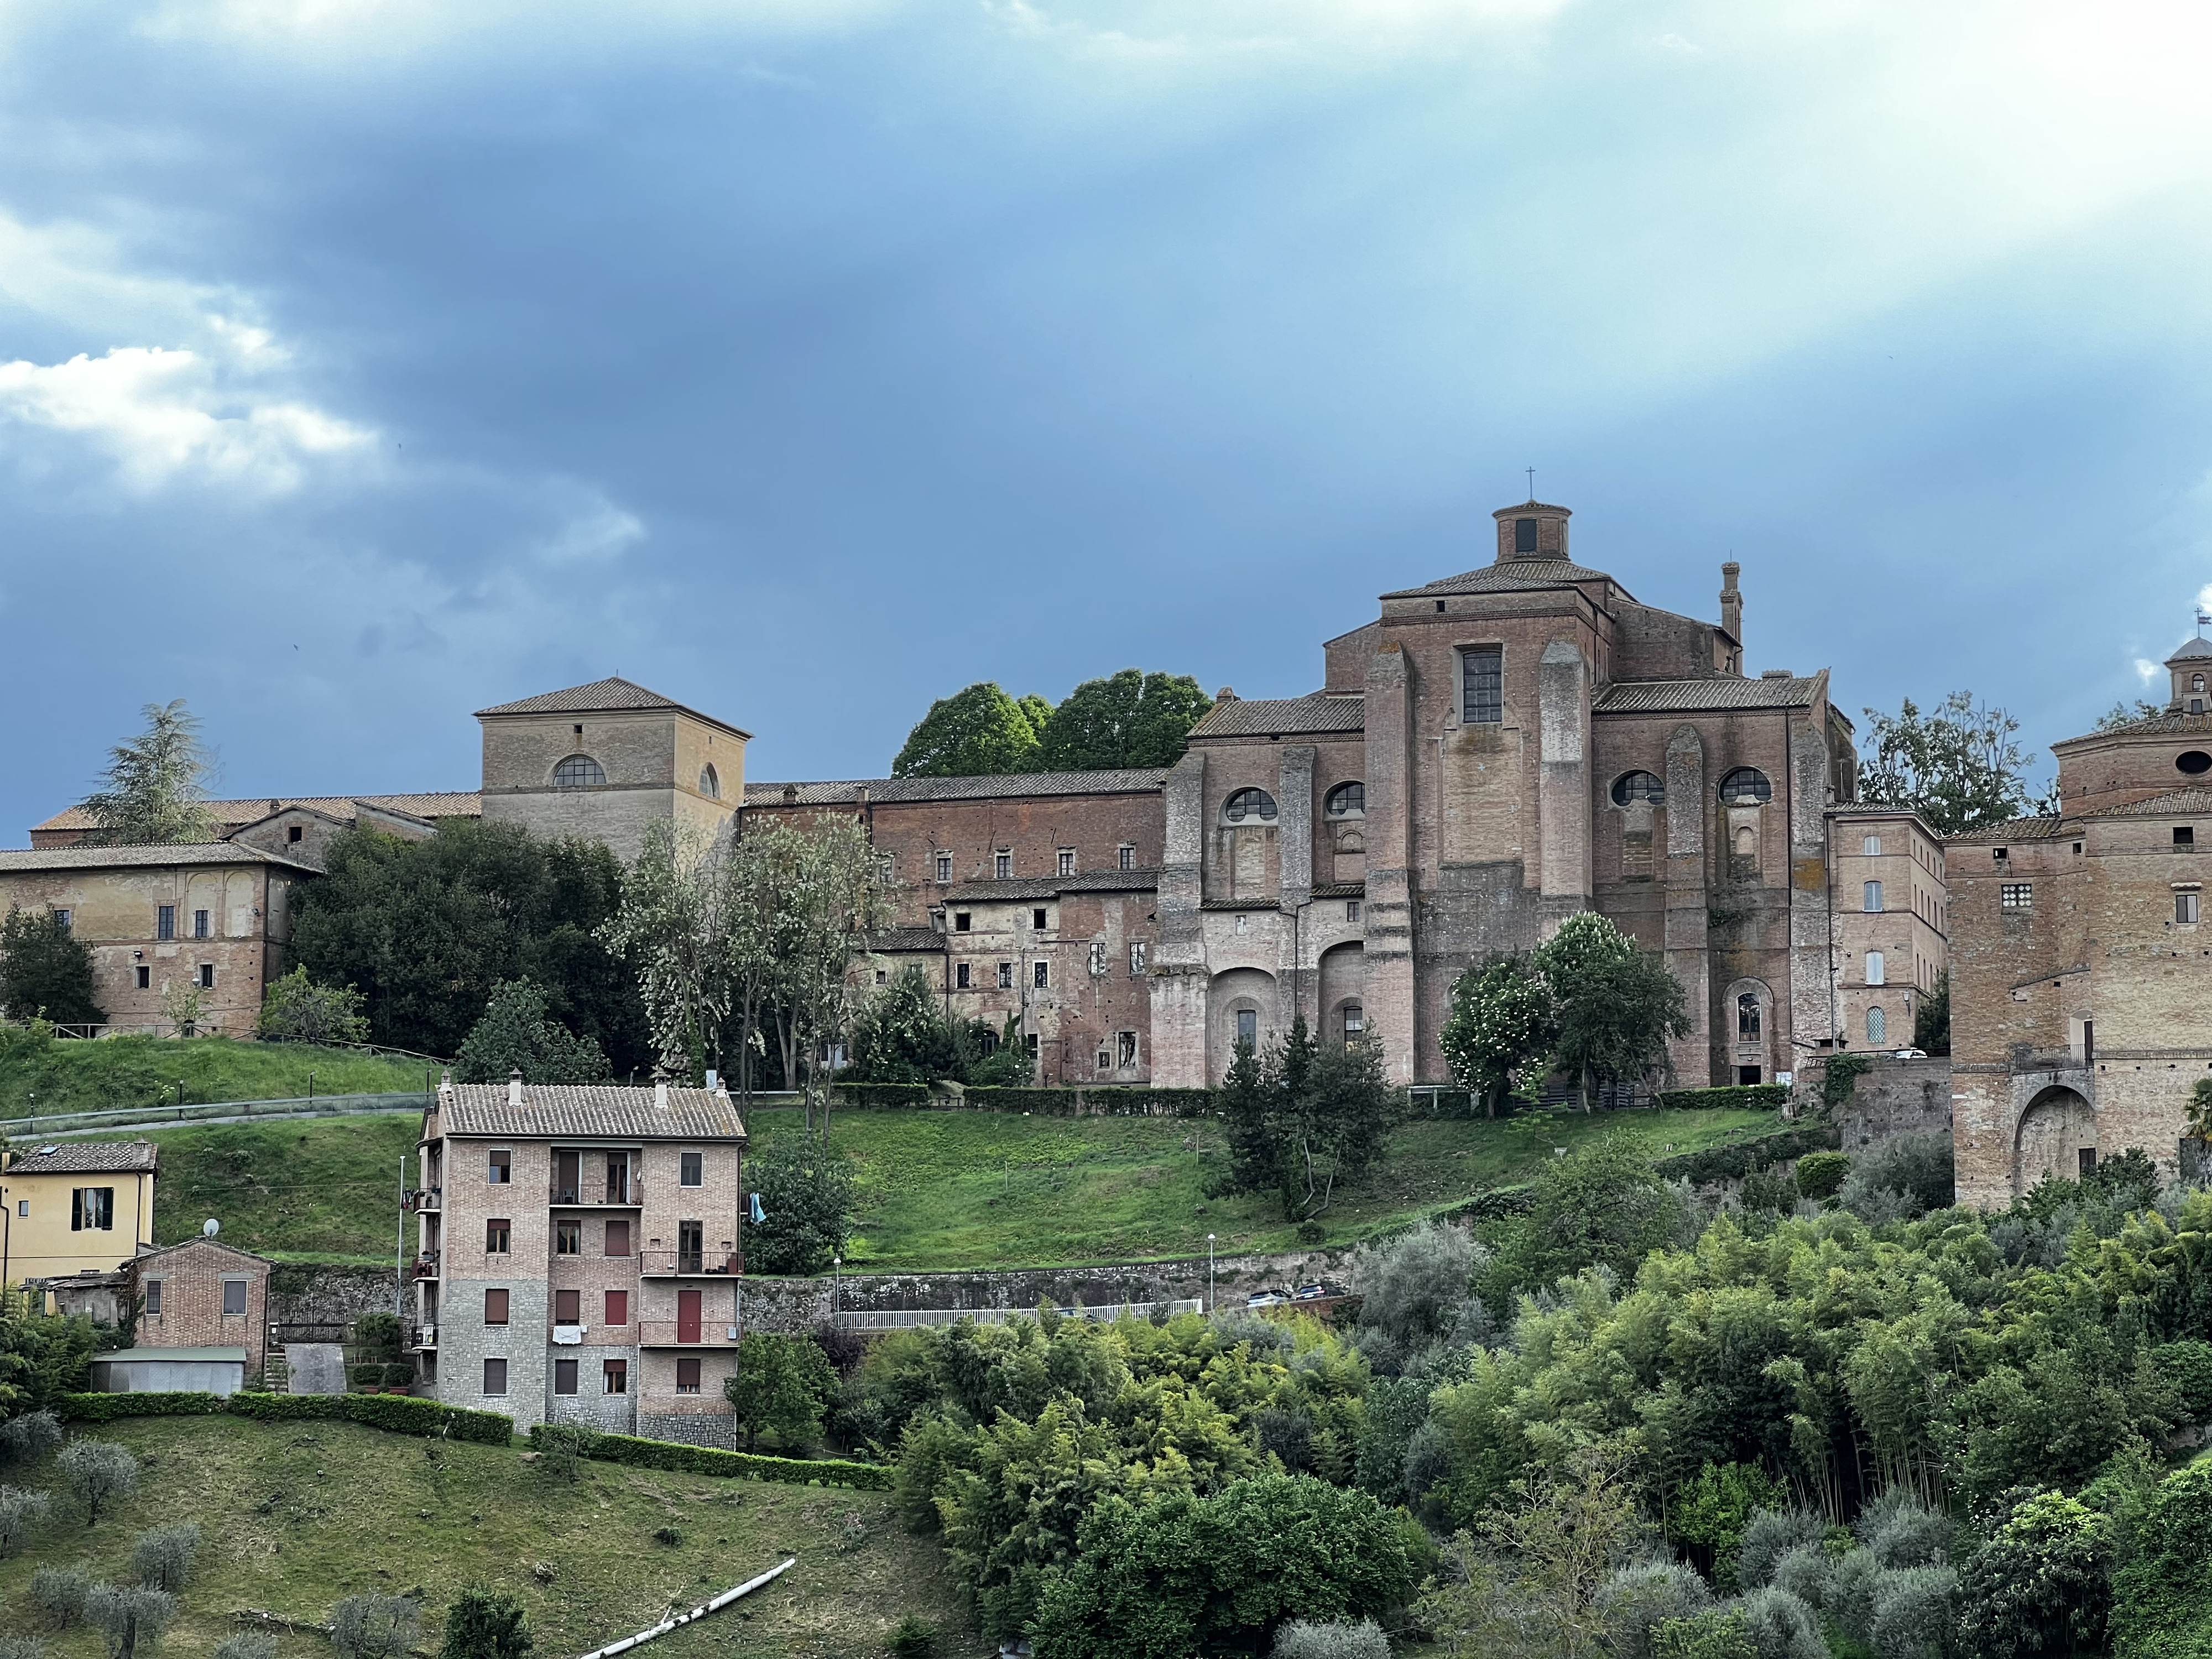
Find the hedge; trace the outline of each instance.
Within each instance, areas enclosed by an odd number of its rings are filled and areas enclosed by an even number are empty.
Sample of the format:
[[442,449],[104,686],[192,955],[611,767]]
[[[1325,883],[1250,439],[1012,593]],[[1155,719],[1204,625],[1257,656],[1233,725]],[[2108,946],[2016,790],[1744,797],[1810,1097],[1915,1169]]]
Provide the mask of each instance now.
[[[674,1472],[757,1479],[798,1485],[811,1484],[877,1491],[890,1490],[893,1471],[884,1466],[840,1460],[805,1460],[757,1455],[610,1433],[593,1433],[584,1454],[599,1460]],[[541,1443],[544,1425],[534,1425],[529,1433],[534,1448]]]
[[979,1109],[1040,1115],[1154,1115],[1186,1117],[1206,1115],[1213,1109],[1213,1092],[1208,1089],[1113,1087],[1087,1088],[1054,1088],[976,1087],[964,1091],[963,1102]]
[[840,1083],[831,1091],[837,1103],[851,1107],[874,1109],[926,1109],[931,1105],[933,1091],[930,1085],[910,1083]]
[[1823,1122],[1805,1125],[1746,1140],[1728,1143],[1657,1161],[1655,1168],[1668,1179],[1687,1178],[1693,1185],[1745,1177],[1772,1164],[1817,1151],[1833,1150],[1839,1145],[1840,1135],[1834,1125]]
[[1656,1098],[1661,1108],[1674,1109],[1778,1109],[1789,1103],[1792,1089],[1783,1084],[1759,1084],[1667,1091],[1659,1091]]
[[210,1393],[147,1393],[66,1394],[58,1402],[58,1414],[76,1421],[102,1422],[137,1416],[227,1413],[258,1420],[349,1420],[388,1431],[502,1445],[514,1439],[513,1419],[501,1414],[449,1407],[433,1401],[394,1395],[278,1395],[242,1391],[225,1400]]
[[223,1398],[212,1393],[198,1391],[64,1394],[56,1402],[57,1415],[76,1421],[105,1423],[130,1416],[219,1414],[225,1410]]

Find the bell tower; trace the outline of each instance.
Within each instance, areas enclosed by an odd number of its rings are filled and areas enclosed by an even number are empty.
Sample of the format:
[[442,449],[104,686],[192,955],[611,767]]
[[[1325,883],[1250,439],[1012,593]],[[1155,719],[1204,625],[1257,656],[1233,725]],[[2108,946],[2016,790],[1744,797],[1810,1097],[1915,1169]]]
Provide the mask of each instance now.
[[2170,672],[2172,697],[2170,708],[2174,713],[2201,714],[2212,710],[2212,642],[2199,634],[2181,645],[2166,664]]

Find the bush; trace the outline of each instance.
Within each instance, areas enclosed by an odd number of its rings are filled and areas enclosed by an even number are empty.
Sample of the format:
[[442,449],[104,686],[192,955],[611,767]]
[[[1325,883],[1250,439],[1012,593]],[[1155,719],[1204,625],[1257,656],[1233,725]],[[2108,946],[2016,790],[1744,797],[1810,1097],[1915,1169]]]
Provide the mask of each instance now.
[[226,1638],[215,1650],[213,1659],[278,1659],[278,1644],[273,1637],[252,1632],[242,1632]]
[[349,1368],[349,1376],[352,1383],[358,1387],[381,1386],[386,1368],[382,1362],[357,1364]]
[[508,1445],[515,1437],[513,1419],[504,1414],[447,1407],[434,1401],[403,1395],[370,1395],[323,1396],[343,1401],[342,1414],[351,1420],[389,1431],[495,1445]]
[[1809,1542],[1794,1547],[1775,1565],[1771,1581],[1776,1587],[1822,1607],[1828,1602],[1835,1562],[1819,1542]]
[[128,1449],[118,1443],[78,1438],[64,1448],[57,1460],[60,1474],[86,1514],[88,1528],[96,1526],[101,1509],[128,1497],[137,1489],[139,1462]]
[[1711,1608],[1683,1620],[1669,1620],[1654,1632],[1652,1651],[1656,1659],[1762,1659],[1760,1652],[1751,1638],[1744,1615],[1739,1608]]
[[82,1568],[40,1567],[34,1571],[31,1587],[32,1601],[56,1630],[67,1630],[81,1621],[90,1583],[88,1574]]
[[771,1274],[807,1274],[828,1266],[849,1237],[857,1198],[857,1174],[850,1160],[837,1153],[823,1152],[794,1134],[777,1138],[757,1157],[746,1159],[745,1169],[765,1217],[744,1229],[748,1270]]
[[2080,1501],[2055,1492],[2040,1492],[2014,1504],[1984,1546],[1970,1557],[1960,1571],[1957,1601],[1959,1632],[1967,1650],[1995,1659],[2038,1659],[2101,1647],[2112,1605],[2110,1522]]
[[[230,1413],[263,1421],[340,1419],[348,1415],[346,1407],[351,1396],[327,1395],[275,1395],[258,1393],[240,1393],[230,1397],[226,1407]],[[143,1395],[90,1396],[94,1399],[109,1398],[127,1401],[150,1397]]]
[[2161,1480],[2136,1531],[2136,1558],[2113,1574],[2112,1628],[2114,1652],[2121,1659],[2148,1659],[2212,1652],[2212,1607],[2208,1607],[2203,1587],[2204,1563],[2212,1558],[2212,1458],[2201,1456],[2187,1467]]
[[59,1420],[52,1410],[40,1410],[17,1416],[0,1425],[0,1462],[11,1465],[34,1463],[60,1445],[64,1437]]
[[1753,1139],[1727,1142],[1696,1152],[1659,1159],[1653,1167],[1667,1181],[1686,1180],[1693,1185],[1705,1185],[1727,1180],[1741,1180],[1776,1163],[1795,1159],[1810,1152],[1833,1148],[1838,1133],[1832,1124],[1818,1123],[1798,1126]]
[[330,1623],[331,1641],[342,1659],[398,1659],[411,1649],[421,1630],[421,1605],[411,1598],[366,1594],[345,1597],[333,1607]]
[[62,1416],[76,1422],[102,1423],[131,1417],[182,1414],[215,1414],[226,1409],[222,1397],[209,1392],[180,1392],[65,1394],[57,1401]]
[[264,1040],[302,1042],[320,1044],[362,1044],[368,1041],[370,1024],[364,1011],[365,998],[351,985],[342,988],[315,983],[302,965],[268,983],[257,1021],[257,1034]]
[[2193,1424],[2212,1419],[2212,1344],[2192,1340],[2164,1344],[2150,1350],[2150,1358],[2156,1373],[2173,1385],[2185,1420]]
[[513,1595],[477,1585],[465,1586],[447,1609],[442,1659],[520,1659],[535,1644],[524,1608]]
[[1930,1211],[1948,1208],[1954,1202],[1955,1187],[1953,1144],[1949,1135],[1906,1135],[1871,1148],[1856,1157],[1835,1194],[1843,1206],[1873,1224],[1917,1218]]
[[651,1535],[653,1541],[665,1547],[673,1547],[680,1546],[682,1540],[680,1532],[673,1527],[663,1526],[654,1530]]
[[532,1443],[549,1472],[560,1478],[573,1481],[578,1478],[582,1459],[591,1455],[599,1436],[589,1428],[574,1423],[539,1425],[532,1431]]
[[1746,1594],[1735,1606],[1744,1621],[1745,1632],[1759,1659],[1830,1659],[1830,1650],[1814,1609],[1798,1597],[1771,1586]]
[[383,1367],[382,1379],[386,1388],[410,1386],[415,1379],[415,1369],[411,1364],[403,1361],[386,1363]]
[[1958,1586],[1958,1574],[1948,1566],[1922,1565],[1887,1571],[1876,1581],[1870,1644],[1880,1659],[1936,1659],[1953,1651],[1955,1630],[1953,1606]]
[[1869,1549],[1854,1547],[1836,1561],[1828,1577],[1822,1608],[1848,1638],[1862,1645],[1870,1643],[1875,1595],[1879,1580],[1884,1571]]
[[[597,1460],[679,1472],[882,1491],[892,1489],[891,1471],[886,1467],[839,1460],[802,1460],[737,1452],[614,1434],[598,1434],[589,1455]],[[547,1425],[538,1425],[530,1430],[532,1446],[539,1443]]]
[[1948,1516],[1899,1492],[1893,1492],[1876,1499],[1862,1512],[1856,1529],[1877,1563],[1886,1568],[1896,1569],[1941,1564],[1950,1550],[1954,1528]]
[[1403,1351],[1416,1352],[1451,1334],[1474,1299],[1473,1278],[1488,1254],[1465,1229],[1425,1222],[1383,1243],[1362,1246],[1352,1261],[1352,1279],[1363,1297],[1358,1320],[1361,1328],[1379,1331]]
[[1272,1650],[1272,1659],[1391,1659],[1389,1638],[1372,1619],[1353,1623],[1316,1623],[1296,1619],[1279,1627]]
[[189,1577],[201,1539],[201,1529],[196,1522],[186,1522],[173,1526],[151,1529],[141,1534],[135,1544],[132,1559],[133,1571],[142,1586],[173,1592],[181,1589]]
[[1801,1196],[1813,1200],[1833,1196],[1850,1170],[1850,1158],[1842,1152],[1818,1152],[1805,1155],[1797,1161],[1795,1183]]
[[933,1659],[938,1651],[938,1633],[934,1626],[909,1614],[890,1633],[887,1644],[893,1659]]
[[50,1498],[44,1493],[0,1486],[0,1559],[11,1555],[24,1546],[33,1530],[46,1521],[51,1510]]
[[1660,1659],[1659,1631],[1668,1624],[1692,1619],[1710,1607],[1713,1596],[1704,1579],[1690,1568],[1671,1559],[1655,1559],[1617,1569],[1601,1587],[1594,1601],[1604,1620],[1607,1649],[1620,1659]]
[[391,1313],[376,1311],[361,1315],[353,1324],[353,1338],[356,1346],[363,1352],[383,1358],[397,1353],[400,1347],[402,1333],[398,1316]]
[[547,990],[526,978],[501,982],[494,987],[485,1009],[460,1044],[455,1057],[455,1079],[465,1083],[503,1083],[517,1070],[530,1085],[578,1085],[604,1081],[611,1076],[609,1061],[598,1040],[588,1035],[577,1036],[548,1015],[549,1000]]
[[104,1632],[112,1659],[132,1659],[136,1653],[153,1650],[173,1621],[178,1610],[176,1597],[159,1589],[96,1583],[89,1587],[84,1599],[84,1621]]
[[1737,1558],[1737,1577],[1745,1589],[1758,1588],[1773,1582],[1779,1562],[1800,1546],[1820,1544],[1827,1528],[1824,1517],[1808,1510],[1760,1508],[1748,1518],[1741,1532]]
[[1778,1482],[1755,1466],[1735,1462],[1718,1464],[1708,1462],[1695,1478],[1668,1504],[1666,1525],[1668,1537],[1693,1547],[1709,1562],[1715,1582],[1725,1590],[1737,1588],[1739,1550],[1751,1519],[1758,1513],[1779,1503],[1784,1494]]
[[45,1659],[45,1638],[34,1635],[0,1636],[0,1659]]
[[1790,1086],[1778,1084],[1729,1085],[1659,1091],[1656,1097],[1660,1108],[1672,1109],[1778,1109],[1789,1103]]

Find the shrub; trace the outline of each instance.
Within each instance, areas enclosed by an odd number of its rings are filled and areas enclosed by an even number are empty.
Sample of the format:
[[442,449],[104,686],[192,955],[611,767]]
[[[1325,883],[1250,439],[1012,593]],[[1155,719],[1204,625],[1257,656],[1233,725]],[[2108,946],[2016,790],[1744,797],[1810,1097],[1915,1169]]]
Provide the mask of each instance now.
[[1692,1619],[1708,1607],[1713,1597],[1704,1579],[1692,1569],[1671,1559],[1655,1559],[1617,1569],[1600,1589],[1595,1601],[1604,1620],[1608,1650],[1621,1659],[1660,1659],[1659,1632],[1667,1625]]
[[1829,1659],[1830,1650],[1814,1609],[1798,1597],[1770,1585],[1746,1595],[1735,1605],[1744,1622],[1745,1632],[1759,1659]]
[[1668,1507],[1667,1528],[1669,1537],[1694,1547],[1711,1565],[1715,1582],[1724,1589],[1736,1589],[1738,1553],[1748,1522],[1759,1510],[1778,1505],[1784,1493],[1778,1482],[1755,1466],[1735,1462],[1717,1464],[1709,1462]]
[[1672,1109],[1778,1109],[1789,1103],[1790,1085],[1778,1084],[1759,1084],[1659,1091],[1656,1098],[1660,1108]]
[[1297,1619],[1279,1626],[1272,1650],[1272,1659],[1391,1659],[1389,1639],[1375,1620],[1370,1619],[1353,1623],[1316,1623]]
[[938,1633],[934,1626],[909,1614],[890,1632],[887,1644],[893,1659],[933,1659],[938,1651]]
[[76,1625],[83,1616],[85,1600],[91,1585],[88,1575],[82,1568],[40,1567],[34,1573],[31,1587],[32,1601],[56,1630],[66,1630]]
[[411,1385],[415,1379],[415,1370],[411,1364],[403,1361],[387,1363],[383,1368],[382,1383],[387,1387]]
[[338,1413],[356,1422],[391,1431],[480,1443],[507,1446],[514,1437],[514,1419],[503,1414],[446,1407],[434,1401],[406,1395],[368,1395],[321,1396],[342,1402]]
[[1863,1510],[1858,1523],[1858,1531],[1879,1565],[1893,1569],[1940,1564],[1950,1550],[1954,1528],[1948,1516],[1901,1492],[1893,1492],[1876,1499]]
[[1952,1206],[1955,1194],[1953,1145],[1949,1135],[1906,1135],[1869,1149],[1856,1157],[1835,1194],[1842,1206],[1873,1224],[1913,1218]]
[[173,1526],[150,1529],[140,1534],[134,1546],[132,1566],[140,1585],[172,1592],[181,1590],[189,1577],[201,1539],[201,1529],[196,1522],[186,1522]]
[[1936,1659],[1953,1651],[1955,1625],[1953,1610],[1959,1576],[1948,1566],[1923,1565],[1885,1571],[1875,1583],[1870,1644],[1880,1659]]
[[84,1598],[84,1620],[105,1635],[110,1659],[132,1659],[138,1651],[153,1650],[174,1619],[178,1609],[175,1596],[158,1589],[100,1583],[90,1586]]
[[1959,1574],[1959,1635],[1966,1651],[1996,1659],[2036,1659],[2102,1646],[2113,1591],[2106,1575],[2112,1555],[2111,1522],[2084,1504],[2058,1492],[2039,1492],[2014,1505],[1987,1543],[1968,1558]]
[[35,1462],[59,1446],[64,1437],[59,1420],[52,1410],[40,1410],[13,1418],[0,1425],[0,1463],[27,1464]]
[[447,1609],[442,1659],[520,1659],[535,1644],[522,1604],[513,1595],[474,1584],[465,1587]]
[[384,1378],[385,1366],[381,1362],[356,1364],[349,1368],[349,1376],[352,1383],[359,1387],[381,1386]]
[[664,1526],[654,1530],[651,1535],[653,1541],[663,1546],[672,1547],[680,1546],[682,1540],[679,1530],[674,1527]]
[[1656,1659],[1762,1659],[1761,1653],[1751,1638],[1743,1613],[1737,1608],[1711,1608],[1685,1619],[1667,1620],[1654,1632],[1652,1651]]
[[2203,1563],[2212,1558],[2212,1458],[2201,1458],[2162,1480],[2146,1508],[2136,1534],[2136,1558],[2114,1573],[2112,1623],[2114,1652],[2124,1659],[2212,1651],[2212,1607],[2208,1607],[2203,1588]]
[[1770,1581],[1777,1587],[1819,1607],[1827,1605],[1835,1561],[1817,1541],[1792,1547],[1775,1565]]
[[582,1459],[592,1455],[598,1435],[586,1426],[572,1424],[542,1425],[532,1431],[532,1441],[548,1472],[572,1482],[579,1477]]
[[1884,1570],[1869,1550],[1863,1547],[1852,1548],[1838,1559],[1829,1575],[1822,1609],[1850,1639],[1862,1644],[1870,1643],[1876,1585]]
[[33,1635],[0,1637],[0,1659],[45,1659],[45,1643],[43,1638]]
[[1404,1349],[1413,1352],[1451,1334],[1473,1296],[1473,1278],[1488,1254],[1467,1229],[1425,1222],[1382,1243],[1362,1246],[1353,1257],[1351,1279],[1363,1298],[1358,1322],[1363,1328],[1376,1329]]
[[332,1608],[330,1626],[331,1641],[342,1659],[398,1659],[412,1647],[421,1631],[422,1606],[411,1598],[365,1594],[345,1597]]
[[1814,1200],[1834,1195],[1850,1168],[1850,1158],[1842,1152],[1816,1152],[1800,1157],[1796,1168],[1796,1185],[1800,1196]]
[[2150,1358],[2157,1374],[2174,1385],[2185,1422],[2198,1423],[2212,1418],[2212,1345],[2194,1340],[2164,1344],[2151,1350]]
[[[744,1453],[614,1434],[598,1434],[589,1455],[598,1460],[686,1473],[742,1477],[798,1484],[888,1491],[892,1488],[891,1469],[882,1466],[837,1460],[804,1460]],[[530,1431],[533,1446],[541,1440],[546,1425],[539,1425]]]
[[[348,1396],[328,1395],[301,1395],[245,1393],[231,1395],[226,1409],[231,1413],[264,1421],[342,1419],[347,1415]],[[116,1396],[131,1400],[141,1396]]]
[[356,1346],[364,1352],[382,1356],[396,1353],[400,1347],[401,1328],[397,1315],[377,1311],[361,1315],[354,1322],[353,1335]]
[[74,1422],[103,1423],[129,1417],[183,1414],[215,1414],[226,1409],[222,1397],[204,1391],[66,1394],[58,1401],[63,1415]]
[[129,1496],[137,1489],[138,1461],[125,1446],[112,1443],[78,1438],[63,1449],[57,1460],[60,1473],[86,1514],[88,1528],[96,1525],[101,1509]]
[[227,1638],[215,1649],[213,1659],[278,1659],[278,1644],[274,1638],[259,1632],[242,1632]]
[[47,1518],[52,1506],[47,1494],[0,1486],[0,1559],[12,1555],[27,1541],[30,1533]]
[[314,983],[303,964],[268,984],[257,1021],[257,1034],[264,1040],[295,1041],[322,1044],[361,1044],[369,1040],[369,1022],[363,1010],[366,999],[351,985],[342,988]]
[[1818,1545],[1826,1532],[1825,1518],[1808,1510],[1761,1509],[1751,1516],[1742,1528],[1737,1555],[1737,1580],[1745,1589],[1756,1588],[1773,1582],[1779,1562],[1799,1546]]

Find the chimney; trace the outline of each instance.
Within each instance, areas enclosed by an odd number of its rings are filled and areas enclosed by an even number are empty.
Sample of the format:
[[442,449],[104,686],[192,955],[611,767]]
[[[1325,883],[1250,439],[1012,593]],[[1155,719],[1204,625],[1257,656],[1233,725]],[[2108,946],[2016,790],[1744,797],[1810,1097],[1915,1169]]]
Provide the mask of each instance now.
[[454,1086],[450,1068],[447,1068],[442,1073],[438,1092],[442,1101],[450,1098]]
[[520,1107],[524,1103],[524,1086],[522,1073],[517,1068],[511,1071],[508,1085],[508,1103],[510,1106]]
[[719,1092],[719,1075],[716,1070],[709,1068],[704,1073],[706,1089],[709,1093]]
[[654,1105],[657,1109],[665,1111],[670,1109],[670,1092],[668,1082],[665,1078],[657,1079],[654,1087]]
[[1737,585],[1741,566],[1736,562],[1729,561],[1721,565],[1723,584],[1720,598],[1722,627],[1740,646],[1742,642],[1741,623],[1742,601]]

